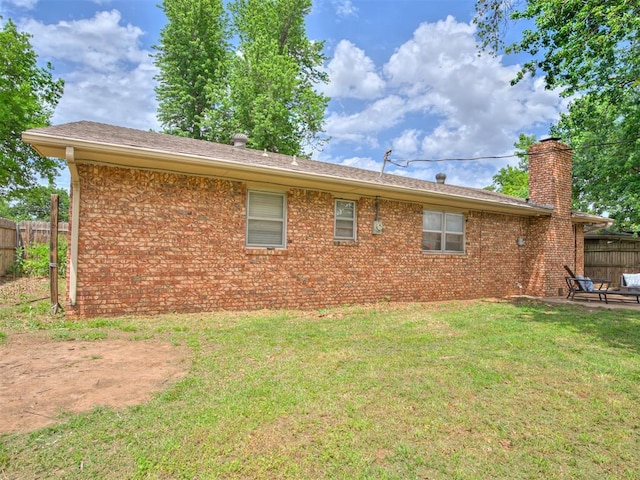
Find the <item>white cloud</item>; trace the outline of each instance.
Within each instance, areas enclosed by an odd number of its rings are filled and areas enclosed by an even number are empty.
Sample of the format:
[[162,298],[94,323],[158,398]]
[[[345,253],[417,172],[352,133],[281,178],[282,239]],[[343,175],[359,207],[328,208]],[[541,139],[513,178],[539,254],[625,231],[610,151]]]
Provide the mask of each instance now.
[[156,72],[155,67],[148,64],[141,64],[132,70],[112,73],[84,71],[77,71],[66,77],[65,92],[55,112],[54,123],[64,123],[72,121],[89,120],[147,130],[151,128],[159,130],[159,125],[155,117],[156,105],[153,77]]
[[[372,146],[377,138],[389,137],[396,158],[440,158],[482,156],[511,151],[519,133],[546,126],[556,121],[566,105],[557,92],[545,90],[543,79],[526,78],[514,87],[509,83],[519,69],[517,65],[505,65],[503,58],[477,54],[475,27],[471,24],[457,22],[451,15],[444,20],[433,23],[423,23],[414,31],[412,38],[397,48],[382,68],[384,84],[368,91],[384,93],[385,97],[374,101],[364,101],[359,111],[344,113],[339,110],[340,104],[332,104],[333,111],[327,116],[327,131],[335,141],[361,143],[368,140]],[[333,75],[338,80],[333,87],[340,92],[349,92],[364,84],[348,80],[354,65],[359,73],[352,78],[365,78],[364,72],[375,73],[377,68],[365,53],[348,42],[343,40],[332,65]],[[429,180],[437,173],[430,168]],[[465,165],[466,174],[475,169]]]
[[39,0],[4,0],[9,4],[11,4],[17,7],[31,10],[35,7]]
[[418,88],[427,85],[440,84],[446,80],[449,72],[454,71],[462,65],[470,64],[477,58],[476,43],[474,36],[474,27],[468,24],[456,22],[453,17],[449,16],[445,20],[434,23],[423,23],[414,31],[412,39],[404,43],[392,56],[384,68],[386,73],[393,84],[406,87],[417,83]]
[[436,114],[439,124],[422,140],[422,153],[427,156],[453,156],[461,153],[479,155],[496,152],[511,146],[518,133],[533,125],[551,123],[556,119],[563,105],[557,92],[546,91],[541,80],[525,79],[514,87],[509,84],[519,67],[503,65],[501,57],[478,56],[473,25],[460,23],[450,16],[441,22],[421,24],[414,33],[413,38],[404,44],[393,54],[384,68],[390,84],[407,97],[407,103],[417,112]]
[[418,129],[409,129],[408,130],[404,130],[400,136],[392,140],[392,147],[394,154],[404,157],[416,154],[419,150],[420,144],[419,137],[421,133]]
[[141,47],[141,38],[145,33],[139,28],[130,24],[121,25],[121,14],[117,10],[97,12],[92,18],[72,21],[61,21],[56,24],[47,24],[31,19],[21,22],[21,28],[31,33],[33,46],[41,58],[51,61],[56,68],[54,73],[65,79],[65,92],[54,114],[54,124],[80,120],[91,120],[145,129],[160,127],[155,118],[156,105],[153,78],[157,71],[148,52]]
[[56,24],[47,24],[31,19],[27,20],[20,25],[23,29],[33,34],[32,44],[40,55],[83,65],[88,68],[98,71],[117,71],[129,65],[147,62],[149,52],[140,48],[140,38],[144,33],[141,29],[130,24],[124,26],[120,24],[122,17],[118,10],[107,11],[97,12],[93,18],[73,21],[62,21]]
[[376,101],[370,104],[363,110],[354,114],[345,115],[333,112],[327,117],[326,124],[326,133],[335,140],[347,140],[352,137],[357,140],[365,138],[367,134],[378,133],[383,130],[395,126],[402,118],[406,109],[406,102],[400,97],[396,95],[392,95]]
[[385,83],[381,77],[375,72],[375,66],[373,62],[363,51],[348,40],[341,40],[335,48],[334,55],[327,67],[330,82],[324,89],[325,93],[331,97],[338,97],[364,99],[378,98],[384,89]]
[[358,9],[353,4],[351,0],[333,0],[332,3],[336,10],[336,15],[342,18],[357,15]]
[[340,165],[353,167],[362,169],[378,171],[382,168],[382,162],[376,161],[369,157],[359,157],[354,157],[346,158],[337,163],[341,164]]

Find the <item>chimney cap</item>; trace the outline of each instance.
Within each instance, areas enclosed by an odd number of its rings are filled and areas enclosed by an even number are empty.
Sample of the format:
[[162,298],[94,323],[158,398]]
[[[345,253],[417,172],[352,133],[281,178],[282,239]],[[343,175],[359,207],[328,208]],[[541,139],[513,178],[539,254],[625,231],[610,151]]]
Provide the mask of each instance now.
[[442,184],[444,184],[446,179],[446,174],[441,172],[437,174],[436,175],[436,179],[437,183]]
[[241,133],[237,133],[233,135],[232,140],[232,145],[235,147],[242,148],[246,147],[248,140],[248,136],[245,134]]

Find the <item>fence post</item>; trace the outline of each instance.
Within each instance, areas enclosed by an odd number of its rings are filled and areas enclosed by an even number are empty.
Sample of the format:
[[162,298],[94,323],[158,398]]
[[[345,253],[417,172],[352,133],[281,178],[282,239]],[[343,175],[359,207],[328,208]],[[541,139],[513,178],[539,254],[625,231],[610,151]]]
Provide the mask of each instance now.
[[56,314],[59,307],[58,298],[58,218],[59,196],[56,194],[51,194],[51,201],[50,224],[50,261],[49,265],[50,275],[51,313]]

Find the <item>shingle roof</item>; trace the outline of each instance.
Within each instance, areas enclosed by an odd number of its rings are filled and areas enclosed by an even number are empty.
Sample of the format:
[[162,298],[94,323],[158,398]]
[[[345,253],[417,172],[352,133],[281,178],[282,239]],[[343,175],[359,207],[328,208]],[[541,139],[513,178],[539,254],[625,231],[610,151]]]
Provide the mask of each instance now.
[[461,197],[499,205],[525,208],[552,210],[549,206],[535,205],[523,199],[481,189],[446,184],[378,172],[308,159],[294,157],[270,152],[264,152],[247,148],[242,148],[200,140],[87,121],[81,121],[25,131],[25,140],[37,146],[38,140],[44,136],[69,141],[70,146],[77,142],[100,144],[195,157],[220,161],[226,161],[249,165],[301,173],[311,176],[318,175],[366,183],[370,185],[390,186],[446,196]]

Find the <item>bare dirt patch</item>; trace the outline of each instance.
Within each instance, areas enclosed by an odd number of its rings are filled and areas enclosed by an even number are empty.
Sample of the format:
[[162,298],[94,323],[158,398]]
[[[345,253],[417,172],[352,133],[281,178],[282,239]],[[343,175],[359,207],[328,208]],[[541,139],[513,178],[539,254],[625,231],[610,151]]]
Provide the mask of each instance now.
[[0,276],[0,307],[7,306],[14,306],[25,301],[34,301],[40,299],[45,299],[49,298],[49,281],[47,278],[33,277],[22,277],[14,279],[10,277],[4,277]]
[[[0,326],[0,385],[0,432],[24,432],[59,422],[61,413],[86,411],[100,405],[118,408],[139,404],[149,400],[153,394],[184,376],[189,366],[187,350],[163,339],[135,339],[123,332],[116,338],[89,340],[74,339],[68,340],[54,339],[52,330],[31,330],[17,305],[33,305],[40,300],[49,298],[49,280],[45,278],[13,278],[0,277],[0,317],[7,321],[6,328]],[[35,319],[44,323],[60,321],[46,314]]]
[[0,431],[5,432],[27,431],[58,422],[58,416],[64,412],[81,412],[102,405],[118,408],[142,403],[150,399],[153,392],[158,391],[182,377],[187,368],[185,351],[167,342],[151,341],[135,341],[123,339],[92,341],[52,341],[40,332],[11,335],[0,347]]

